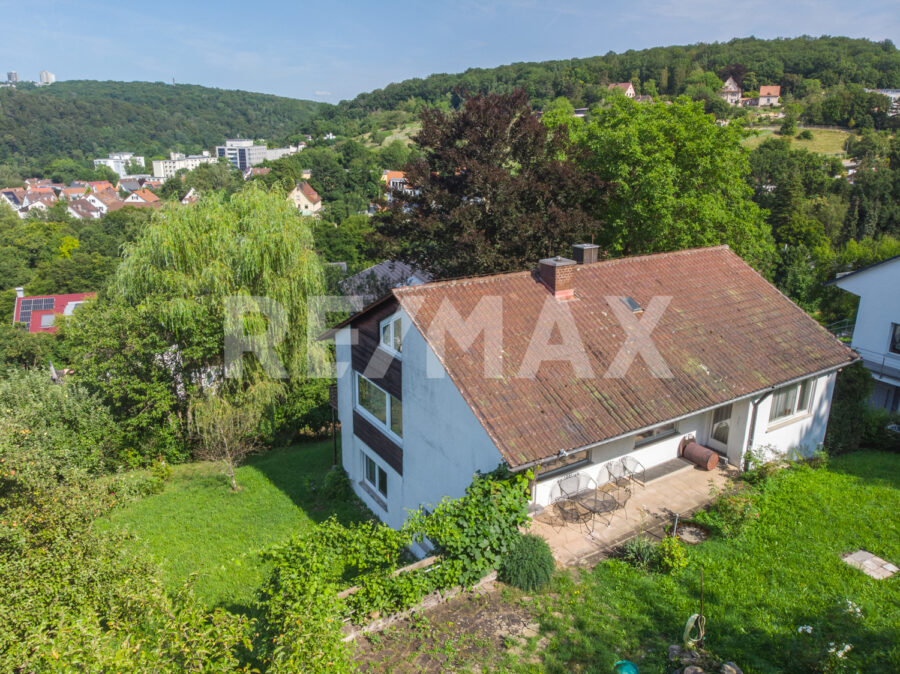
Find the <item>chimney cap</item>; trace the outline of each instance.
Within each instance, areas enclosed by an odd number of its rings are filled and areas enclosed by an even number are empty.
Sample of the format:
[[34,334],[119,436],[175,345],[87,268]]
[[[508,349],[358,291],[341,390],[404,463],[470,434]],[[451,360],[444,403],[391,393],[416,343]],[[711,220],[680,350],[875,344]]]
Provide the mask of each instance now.
[[540,260],[540,266],[546,266],[559,267],[573,265],[577,264],[575,260],[564,258],[560,256],[557,256],[552,258],[547,258]]
[[16,287],[15,289],[16,295],[19,299],[20,298],[24,297],[24,288],[22,287]]

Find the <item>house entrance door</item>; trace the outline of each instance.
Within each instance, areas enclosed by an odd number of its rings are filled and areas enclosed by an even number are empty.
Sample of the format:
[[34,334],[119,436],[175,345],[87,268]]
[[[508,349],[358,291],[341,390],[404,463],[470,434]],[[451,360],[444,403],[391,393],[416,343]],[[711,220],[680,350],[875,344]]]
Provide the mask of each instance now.
[[728,442],[732,412],[732,405],[730,404],[713,411],[709,435],[708,446],[722,455],[727,453]]

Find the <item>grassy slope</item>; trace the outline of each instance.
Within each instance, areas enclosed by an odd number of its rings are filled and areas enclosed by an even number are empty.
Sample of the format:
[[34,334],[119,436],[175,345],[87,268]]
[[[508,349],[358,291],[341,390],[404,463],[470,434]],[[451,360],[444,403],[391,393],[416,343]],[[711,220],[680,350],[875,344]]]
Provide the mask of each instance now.
[[236,471],[241,491],[232,493],[220,466],[208,462],[176,466],[164,492],[127,505],[110,516],[108,525],[125,528],[135,535],[134,545],[151,556],[160,566],[162,579],[168,588],[176,589],[193,573],[198,573],[196,593],[210,605],[246,607],[264,578],[266,570],[257,553],[333,513],[343,521],[358,519],[363,515],[357,505],[340,503],[326,509],[319,505],[310,488],[320,484],[332,461],[332,441],[323,441],[272,452],[253,459]]
[[[810,129],[814,137],[810,140],[800,140],[796,138],[792,138],[792,148],[797,149],[803,149],[824,154],[843,155],[845,144],[850,132],[840,130],[824,129]],[[749,150],[756,147],[773,134],[772,130],[764,129],[757,135],[746,139],[742,142]]]
[[[624,657],[639,663],[642,671],[664,671],[667,645],[678,643],[687,617],[699,610],[699,568],[704,568],[708,649],[727,660],[735,660],[745,673],[803,671],[797,663],[798,653],[805,649],[821,654],[830,641],[854,644],[849,656],[851,671],[900,672],[900,574],[885,582],[872,579],[841,561],[841,554],[863,548],[895,563],[900,562],[900,455],[860,453],[833,460],[828,470],[785,471],[769,479],[758,502],[762,514],[760,520],[733,540],[714,539],[689,549],[690,567],[673,576],[644,573],[618,561],[606,562],[576,578],[563,573],[551,589],[536,599],[542,606],[542,631],[552,636],[543,660],[549,671],[611,671],[612,663]],[[837,627],[834,622],[845,617],[833,609],[848,598],[861,607],[864,619],[849,626]],[[813,635],[797,633],[800,625],[813,625]]]

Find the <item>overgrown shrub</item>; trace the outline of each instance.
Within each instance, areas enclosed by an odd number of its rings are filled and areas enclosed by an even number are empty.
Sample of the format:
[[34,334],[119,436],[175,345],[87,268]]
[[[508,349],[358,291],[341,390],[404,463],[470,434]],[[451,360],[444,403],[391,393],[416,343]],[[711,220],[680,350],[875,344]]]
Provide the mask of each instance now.
[[0,587],[4,595],[0,607],[0,671],[111,671],[164,672],[233,671],[240,666],[238,652],[249,643],[251,623],[245,618],[219,610],[209,613],[194,597],[189,587],[173,598],[164,591],[149,563],[130,554],[121,536],[98,532],[92,524],[122,498],[120,476],[99,479],[70,473],[63,482],[35,481],[22,485],[6,472],[0,476],[6,488],[0,494]]
[[647,569],[653,558],[655,545],[652,540],[645,535],[641,534],[631,539],[624,544],[622,551],[622,558],[627,562],[632,565],[640,568]]
[[17,481],[46,479],[53,482],[74,472],[99,473],[121,464],[123,460],[122,434],[106,406],[79,385],[73,383],[53,384],[46,371],[13,371],[0,384],[0,457],[17,472]]
[[687,557],[684,544],[676,537],[671,537],[667,536],[660,541],[655,547],[653,551],[653,565],[655,569],[664,573],[671,573],[685,568],[688,564]]
[[509,552],[519,536],[519,528],[528,522],[527,506],[529,498],[528,482],[532,475],[512,474],[502,468],[488,475],[477,475],[463,497],[453,500],[445,498],[429,514],[421,510],[409,516],[404,528],[409,531],[417,542],[427,538],[436,548],[443,560],[455,560],[460,562],[460,576],[449,584],[468,585],[477,581],[489,570],[498,567],[502,558]]
[[325,498],[329,500],[343,501],[354,497],[354,495],[349,477],[345,470],[340,466],[334,466],[324,477],[322,488],[322,492]]
[[[518,527],[527,521],[528,476],[496,472],[488,476],[477,476],[461,499],[444,499],[431,513],[421,510],[411,514],[400,532],[380,523],[368,522],[344,526],[332,518],[264,554],[274,567],[258,598],[257,608],[260,615],[260,659],[269,671],[346,671],[351,668],[350,658],[342,642],[341,624],[346,618],[362,624],[379,615],[391,614],[414,606],[431,591],[472,583],[501,560],[520,536]],[[394,573],[409,560],[407,546],[426,537],[437,547],[439,561],[430,568]],[[342,482],[341,471],[334,471],[329,488],[339,489]],[[339,596],[352,586],[356,591]]]
[[861,437],[865,431],[868,408],[867,401],[873,390],[873,381],[870,373],[861,362],[856,362],[842,370],[837,376],[830,414],[824,445],[828,454],[838,454],[859,449]]
[[163,458],[159,458],[151,464],[150,471],[153,476],[163,483],[168,482],[172,474],[172,469],[170,464]]
[[526,534],[520,536],[502,560],[500,565],[498,576],[505,583],[526,591],[532,591],[542,588],[550,582],[555,566],[555,561],[549,546],[545,540],[539,536],[532,534]]
[[754,503],[755,495],[749,490],[732,491],[732,485],[728,484],[723,490],[716,490],[716,499],[709,508],[696,514],[694,519],[702,525],[725,537],[733,537],[739,534],[744,527],[759,518],[759,512]]
[[813,135],[812,131],[808,129],[804,129],[797,135],[797,139],[804,140],[813,140]]
[[900,415],[878,408],[867,407],[864,414],[861,445],[867,448],[883,451],[900,451],[900,431],[894,430],[900,423]]

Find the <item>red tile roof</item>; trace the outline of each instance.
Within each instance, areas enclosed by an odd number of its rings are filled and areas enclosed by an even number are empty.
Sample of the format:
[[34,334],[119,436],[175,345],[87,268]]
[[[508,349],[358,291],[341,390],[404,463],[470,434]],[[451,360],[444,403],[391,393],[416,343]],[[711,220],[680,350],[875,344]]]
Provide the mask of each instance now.
[[143,200],[146,203],[153,203],[159,201],[159,197],[148,189],[141,189],[132,193],[132,196],[136,196]]
[[780,97],[780,91],[781,87],[776,85],[765,85],[760,87],[759,93],[760,97],[772,96],[776,97]]
[[315,190],[310,186],[308,182],[304,181],[298,186],[301,191],[312,204],[320,203],[321,198]]
[[113,189],[113,185],[109,181],[103,180],[101,181],[89,181],[88,183],[94,192],[102,191],[108,189]]
[[[816,373],[836,369],[854,361],[858,357],[725,246],[577,265],[574,270],[575,299],[557,301],[532,271],[398,288],[392,291],[430,345],[428,330],[442,302],[449,301],[462,317],[468,317],[482,298],[500,297],[503,341],[502,378],[484,377],[484,337],[478,337],[466,353],[449,337],[441,363],[512,469],[554,456],[561,450],[574,450],[654,426]],[[630,296],[651,316],[653,297],[672,297],[649,336],[673,376],[669,378],[654,377],[641,354],[635,358],[623,378],[603,378],[627,338],[612,305]],[[580,378],[569,361],[545,361],[530,379],[519,374],[541,311],[569,313],[585,348],[585,357],[593,376]],[[562,337],[558,325],[538,349],[545,358]]]

